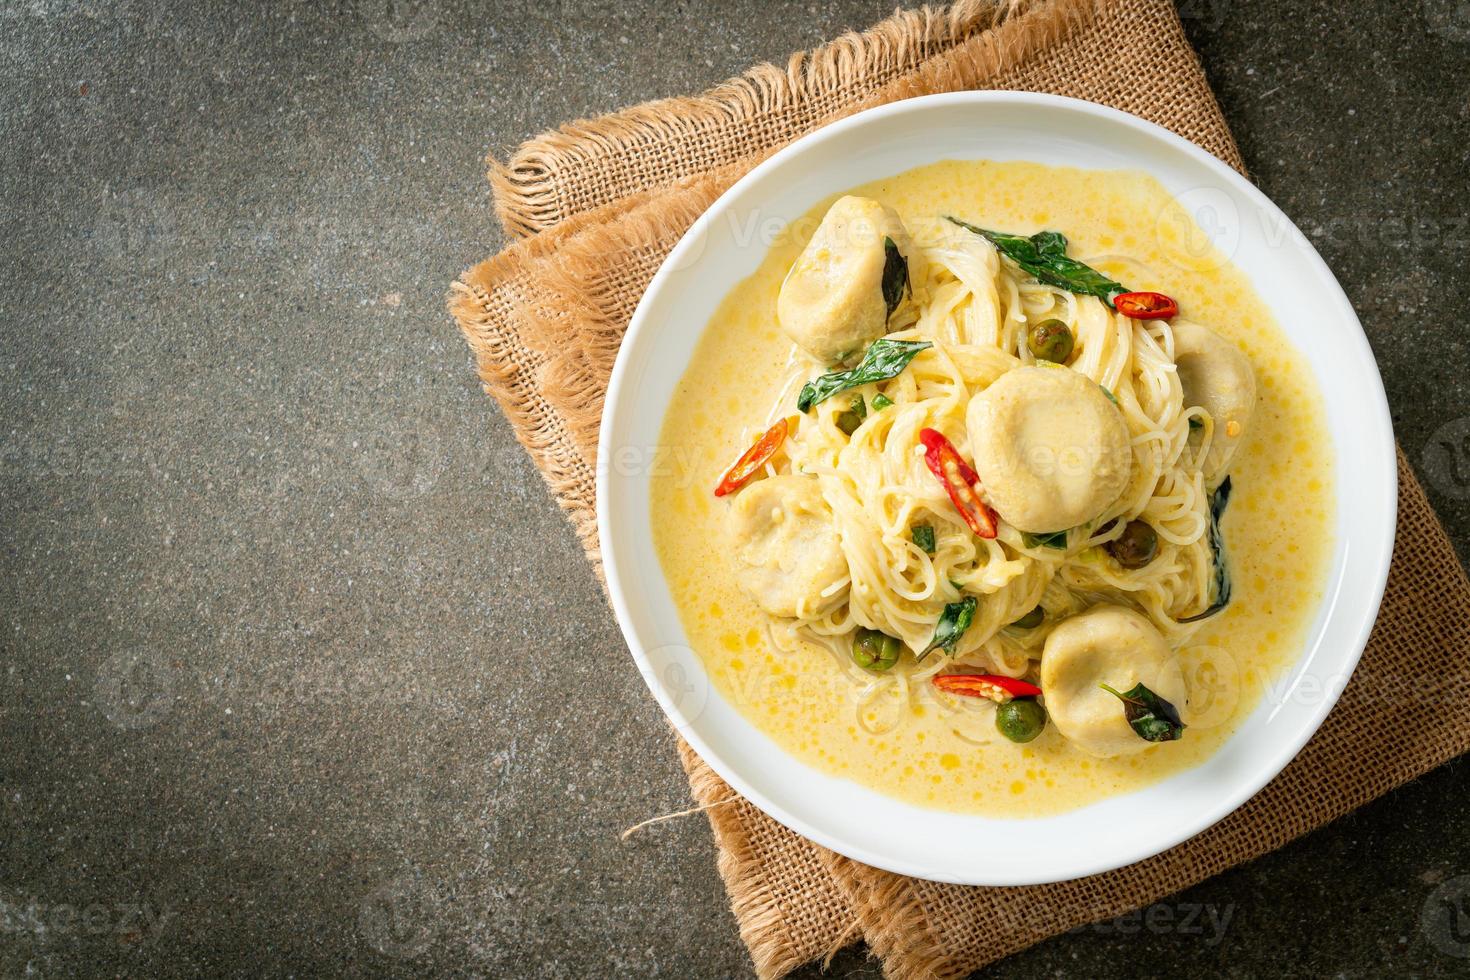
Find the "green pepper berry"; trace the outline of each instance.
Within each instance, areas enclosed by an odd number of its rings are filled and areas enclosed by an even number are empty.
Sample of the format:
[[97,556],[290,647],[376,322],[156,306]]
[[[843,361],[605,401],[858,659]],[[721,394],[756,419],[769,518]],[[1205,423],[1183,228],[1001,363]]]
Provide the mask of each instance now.
[[1040,625],[1044,621],[1045,611],[1042,606],[1038,605],[1026,614],[1010,624],[1015,627],[1023,629],[1033,629]]
[[893,667],[899,659],[901,648],[899,640],[875,630],[859,628],[855,636],[852,649],[853,660],[859,667],[874,671],[885,671]]
[[1073,352],[1075,341],[1072,333],[1065,323],[1056,319],[1047,319],[1035,325],[1028,334],[1028,347],[1035,359],[1061,364],[1065,363]]
[[836,423],[840,430],[850,437],[855,433],[867,416],[867,408],[862,395],[855,395],[849,408],[838,415]]
[[1029,743],[1040,735],[1047,722],[1047,712],[1034,698],[1017,698],[1000,705],[996,711],[995,724],[999,732],[1008,739],[1017,743]]
[[1154,528],[1143,520],[1133,520],[1126,525],[1121,536],[1105,545],[1109,554],[1125,569],[1137,569],[1146,566],[1158,555],[1158,535]]

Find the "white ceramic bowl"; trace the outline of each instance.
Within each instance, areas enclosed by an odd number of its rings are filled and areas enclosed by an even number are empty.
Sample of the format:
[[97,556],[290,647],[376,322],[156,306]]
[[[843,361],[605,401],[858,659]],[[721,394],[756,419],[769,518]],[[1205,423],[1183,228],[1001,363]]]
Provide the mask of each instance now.
[[[1358,661],[1379,607],[1391,555],[1396,515],[1396,471],[1393,435],[1383,387],[1361,326],[1333,275],[1296,227],[1250,183],[1200,148],[1148,122],[1096,104],[1038,94],[979,92],[934,96],[884,106],[838,122],[789,146],[739,181],[687,233],[654,278],[632,319],[611,378],[602,426],[598,473],[598,521],[610,595],[628,644],[655,697],[684,737],[729,784],[772,817],[808,838],[856,860],[899,873],[966,884],[1013,885],[1058,881],[1113,869],[1152,856],[1202,831],[1238,807],[1281,771],[1319,727]],[[700,661],[690,650],[651,540],[649,468],[626,463],[658,442],[662,419],[704,325],[730,289],[756,269],[764,254],[759,230],[797,218],[832,193],[940,159],[1024,160],[1101,169],[1131,168],[1150,173],[1197,215],[1220,249],[1269,297],[1280,324],[1309,360],[1325,399],[1336,464],[1336,541],[1326,595],[1297,664],[1219,752],[1202,765],[1147,788],[1051,818],[1000,820],[918,808],[807,767],[780,749],[708,686]]]

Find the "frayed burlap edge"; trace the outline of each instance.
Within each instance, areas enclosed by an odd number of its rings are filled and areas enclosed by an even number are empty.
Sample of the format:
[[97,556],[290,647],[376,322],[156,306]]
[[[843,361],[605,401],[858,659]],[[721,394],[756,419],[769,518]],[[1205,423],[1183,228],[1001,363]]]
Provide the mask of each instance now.
[[[640,241],[680,235],[736,176],[727,173],[700,178],[668,193],[649,193],[574,216],[543,234],[521,240],[503,252],[468,270],[451,288],[449,308],[473,352],[483,389],[500,405],[522,446],[530,452],[559,505],[566,513],[600,582],[603,576],[595,513],[596,445],[607,375],[595,376],[588,367],[592,358],[613,359],[627,320],[615,326],[605,313],[587,305],[590,297],[602,298],[602,290],[578,294],[609,252],[627,250]],[[519,284],[535,281],[535,289],[519,290]]]
[[[866,32],[848,35],[811,54],[795,54],[785,69],[767,63],[700,96],[658,100],[592,120],[580,120],[525,142],[506,163],[487,158],[498,216],[508,236],[519,237],[546,230],[577,214],[626,197],[635,197],[729,165],[728,144],[746,145],[754,161],[785,145],[791,132],[805,132],[862,109],[916,95],[989,86],[1066,93],[1045,85],[1003,76],[1040,51],[1056,47],[1070,30],[1093,22],[1109,0],[969,0],[948,9],[901,12]],[[1217,112],[1202,128],[1172,127],[1242,171],[1244,166],[1229,130]],[[1162,27],[1180,38],[1160,38],[1158,47],[1176,49],[1201,81],[1196,97],[1214,101],[1176,17]],[[608,167],[643,160],[652,146],[679,148],[661,164],[609,174]],[[1134,107],[1137,114],[1168,125],[1170,106]],[[771,116],[785,116],[778,125],[768,125]]]
[[657,100],[596,119],[575,121],[523,143],[504,164],[491,156],[486,159],[497,213],[506,232],[513,237],[527,236],[554,226],[587,205],[564,200],[565,182],[557,176],[570,169],[598,168],[602,163],[675,138],[688,146],[681,153],[682,168],[665,173],[629,175],[632,182],[606,189],[605,199],[616,199],[708,170],[723,147],[733,141],[751,143],[768,150],[785,141],[779,134],[762,139],[755,122],[776,113],[804,116],[812,129],[824,116],[823,108],[832,98],[850,104],[855,90],[876,91],[957,41],[992,28],[1029,9],[1046,4],[1044,0],[963,0],[946,8],[899,11],[867,31],[849,33],[812,51],[793,53],[785,67],[765,63],[700,95]]

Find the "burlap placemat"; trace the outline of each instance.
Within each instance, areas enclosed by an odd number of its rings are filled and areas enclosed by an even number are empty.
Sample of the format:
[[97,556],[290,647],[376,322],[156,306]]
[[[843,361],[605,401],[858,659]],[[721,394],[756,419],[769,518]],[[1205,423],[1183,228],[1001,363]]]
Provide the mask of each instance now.
[[[885,101],[936,92],[983,88],[1041,90],[1110,104],[1167,126],[1242,170],[1238,152],[1168,0],[966,0],[946,10],[900,13],[869,31],[792,58],[786,69],[764,65],[699,97],[659,101],[542,136],[490,169],[498,213],[516,244],[469,271],[453,287],[450,306],[477,358],[480,374],[565,509],[600,576],[593,497],[597,430],[607,378],[632,309],[662,258],[692,222],[724,189],[766,155],[827,121]],[[1325,725],[1298,758],[1262,792],[1211,830],[1155,858],[1116,872],[1052,886],[1005,889],[970,888],[903,878],[847,860],[793,834],[738,797],[680,740],[679,747],[695,800],[707,806],[731,903],[759,975],[775,977],[861,937],[893,977],[958,976],[1051,935],[1140,906],[1276,848],[1470,748],[1470,698],[1465,697],[1462,653],[1470,636],[1470,584],[1402,452],[1396,554],[1381,614],[1357,673]],[[1379,722],[1391,701],[1395,725]]]

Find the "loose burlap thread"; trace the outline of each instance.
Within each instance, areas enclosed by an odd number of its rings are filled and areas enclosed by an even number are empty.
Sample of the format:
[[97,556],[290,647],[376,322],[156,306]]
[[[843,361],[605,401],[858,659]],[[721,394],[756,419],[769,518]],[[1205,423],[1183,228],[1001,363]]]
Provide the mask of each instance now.
[[[1239,153],[1169,0],[966,0],[946,9],[898,13],[872,29],[793,57],[786,67],[762,66],[701,96],[663,100],[544,134],[489,170],[498,216],[515,243],[454,283],[450,307],[477,358],[479,373],[550,485],[600,576],[594,504],[594,466],[603,395],[624,329],[647,282],[679,237],[722,191],[767,155],[826,122],[887,101],[938,92],[990,88],[1049,92],[1109,104],[1166,126],[1243,171]],[[722,879],[759,975],[772,978],[861,938],[893,977],[958,976],[1068,929],[1144,905],[1282,845],[1470,748],[1470,698],[1464,697],[1462,653],[1470,639],[1470,582],[1401,452],[1398,538],[1383,607],[1360,666],[1325,725],[1287,769],[1247,804],[1203,834],[1153,858],[1111,873],[1053,885],[1019,888],[975,888],[911,879],[870,868],[819,847],[779,825],[735,794],[681,739],[677,743],[695,801],[709,809]],[[1391,697],[1396,725],[1379,723]]]

